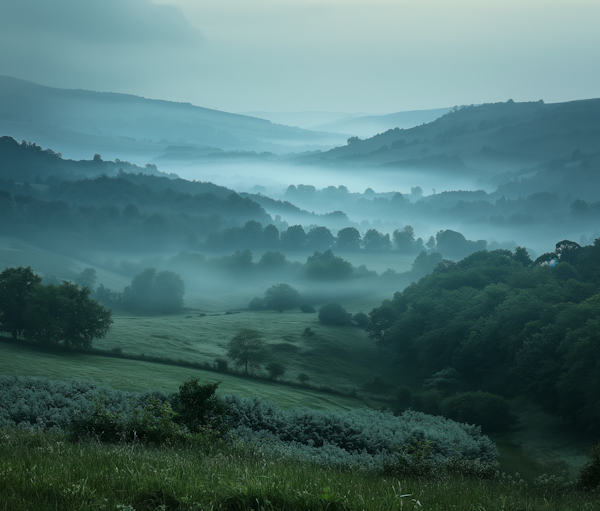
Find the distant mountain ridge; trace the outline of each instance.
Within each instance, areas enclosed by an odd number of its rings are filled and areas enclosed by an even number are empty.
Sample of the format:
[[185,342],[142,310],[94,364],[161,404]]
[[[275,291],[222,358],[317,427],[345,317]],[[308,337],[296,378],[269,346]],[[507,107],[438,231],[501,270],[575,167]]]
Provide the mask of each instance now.
[[[340,141],[340,137],[271,123],[267,120],[219,111],[183,103],[149,99],[133,95],[53,88],[6,76],[0,76],[0,134],[21,138],[33,139],[37,143],[54,147],[61,152],[63,148],[53,140],[76,144],[84,143],[98,152],[108,145],[118,147],[136,147],[140,150],[159,152],[165,146],[177,144],[193,144],[216,147],[227,150],[264,151],[268,150],[286,152],[295,146],[329,147]],[[38,136],[26,136],[36,132]]]
[[[432,122],[409,129],[392,129],[365,140],[353,139],[348,144],[317,155],[309,155],[295,159],[304,164],[366,166],[371,167],[405,167],[410,160],[420,160],[445,157],[460,158],[468,168],[491,174],[517,171],[525,167],[532,167],[551,160],[567,157],[577,150],[590,155],[600,151],[600,99],[590,99],[562,103],[546,104],[542,101],[525,103],[507,102],[464,107],[455,109]],[[440,165],[438,169],[443,170],[445,165]]]

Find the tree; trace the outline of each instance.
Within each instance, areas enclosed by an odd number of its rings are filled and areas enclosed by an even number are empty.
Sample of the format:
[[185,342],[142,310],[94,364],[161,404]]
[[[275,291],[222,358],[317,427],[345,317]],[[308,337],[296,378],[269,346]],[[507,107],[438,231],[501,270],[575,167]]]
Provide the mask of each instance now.
[[83,270],[77,277],[76,281],[83,286],[88,288],[93,291],[95,283],[97,279],[97,271],[93,268],[88,267]]
[[300,225],[289,226],[287,230],[281,233],[281,243],[288,248],[293,249],[298,249],[303,247],[306,241],[306,234],[303,227]]
[[309,277],[321,280],[341,280],[349,278],[354,271],[351,263],[339,257],[335,256],[330,249],[323,253],[317,252],[307,258],[306,270]]
[[48,345],[57,345],[62,341],[65,347],[72,348],[91,348],[93,339],[105,337],[112,323],[112,311],[106,309],[95,300],[89,298],[90,289],[64,281],[58,286],[53,284],[37,286],[26,298],[25,303],[26,307],[24,316],[25,324],[24,334],[27,339]]
[[398,249],[402,253],[409,253],[413,251],[415,242],[415,236],[413,227],[409,225],[405,225],[402,230],[396,229],[393,233],[393,239]]
[[338,231],[337,236],[336,245],[336,249],[345,250],[356,250],[360,249],[361,243],[361,237],[359,232],[356,228],[352,227],[348,227],[342,229]]
[[366,330],[370,339],[374,340],[376,345],[381,349],[386,339],[387,334],[398,318],[397,312],[392,305],[391,300],[384,300],[381,306],[372,310],[369,314],[370,318]]
[[2,330],[10,332],[15,339],[22,334],[26,326],[25,311],[26,313],[26,302],[27,298],[35,289],[41,285],[42,279],[34,273],[31,267],[19,267],[15,268],[6,268],[0,274],[0,326]]
[[204,383],[200,383],[200,379],[196,377],[191,377],[182,384],[172,400],[173,404],[173,408],[177,413],[177,421],[186,425],[189,430],[193,433],[201,432],[205,427],[224,434],[226,429],[225,414],[227,410],[226,405],[221,401],[216,393],[219,383],[214,383],[208,382]]
[[297,378],[300,382],[303,385],[309,381],[310,379],[310,377],[304,373],[300,373],[297,377]]
[[277,310],[281,312],[286,309],[292,309],[298,306],[300,296],[298,291],[288,284],[283,283],[279,283],[272,286],[265,291],[264,300],[265,308]]
[[285,368],[282,364],[275,362],[271,362],[273,363],[268,364],[265,369],[268,371],[270,379],[275,380],[279,377],[284,375],[285,373]]
[[179,274],[169,271],[157,272],[155,268],[147,268],[132,279],[131,285],[126,287],[123,293],[122,301],[124,306],[130,310],[148,313],[171,313],[180,310],[183,306],[183,297],[185,293],[185,285]]
[[371,228],[373,229],[368,229],[363,238],[363,245],[365,249],[370,250],[388,250],[391,248],[391,244],[389,234],[383,234],[376,230],[377,229]]
[[260,335],[256,330],[244,328],[230,340],[228,344],[227,356],[231,359],[236,367],[244,367],[245,375],[259,367],[259,359],[264,343]]
[[336,302],[331,302],[322,306],[319,310],[318,318],[321,323],[338,326],[350,325],[352,321],[352,314],[348,313],[342,305]]
[[314,227],[308,232],[306,237],[307,241],[306,244],[308,249],[321,250],[326,250],[330,248],[333,244],[335,239],[327,227]]

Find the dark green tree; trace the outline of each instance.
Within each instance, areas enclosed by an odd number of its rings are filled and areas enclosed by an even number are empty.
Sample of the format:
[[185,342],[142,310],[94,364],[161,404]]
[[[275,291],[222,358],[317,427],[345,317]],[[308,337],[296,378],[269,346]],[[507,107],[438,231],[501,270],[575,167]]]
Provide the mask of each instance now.
[[216,392],[220,382],[214,383],[209,382],[201,383],[199,378],[195,377],[191,377],[182,384],[172,400],[173,409],[177,414],[177,421],[184,424],[193,433],[198,433],[205,429],[209,429],[220,433],[224,433],[226,429],[226,422],[224,417],[227,409],[225,404],[220,399]]
[[10,332],[14,338],[20,337],[27,325],[25,316],[26,310],[26,301],[28,297],[35,289],[41,285],[42,279],[34,273],[31,267],[18,267],[16,268],[7,268],[0,272],[0,328],[4,331]]
[[413,252],[415,243],[415,236],[413,227],[409,225],[405,225],[402,230],[396,229],[393,233],[393,240],[396,245],[397,249],[402,253],[408,253]]
[[277,362],[270,362],[265,368],[269,374],[270,379],[275,380],[280,377],[284,375],[286,371],[284,366],[281,364]]
[[321,323],[338,326],[350,325],[352,321],[352,314],[347,312],[343,306],[336,302],[331,302],[322,306],[319,310],[318,318]]
[[390,238],[389,234],[385,234],[380,233],[377,229],[372,228],[367,230],[364,237],[362,242],[364,247],[366,250],[379,251],[387,250],[391,249],[391,245]]
[[91,348],[93,339],[105,337],[112,323],[112,312],[106,309],[97,302],[89,297],[90,289],[64,281],[59,287],[53,284],[38,286],[26,297],[24,318],[25,322],[24,336],[28,339],[47,345],[58,345],[61,341],[67,348]]
[[259,361],[264,344],[259,332],[252,329],[244,328],[230,340],[228,344],[227,356],[231,359],[236,367],[243,367],[246,374],[253,371],[259,367]]
[[376,345],[381,349],[385,343],[388,334],[398,318],[398,314],[396,310],[392,305],[391,300],[384,300],[381,306],[372,310],[369,314],[369,321],[366,330],[370,339],[374,340]]
[[336,249],[345,250],[356,250],[360,249],[362,240],[359,232],[356,228],[352,227],[348,227],[342,229],[338,231],[336,241]]
[[136,312],[151,313],[171,313],[176,312],[183,307],[183,297],[185,293],[185,285],[179,274],[171,271],[167,271],[157,272],[155,268],[147,268],[132,279],[131,285],[126,287],[123,293],[122,300],[123,306],[128,309]]
[[277,310],[280,312],[287,309],[292,309],[298,307],[300,295],[298,291],[288,284],[283,283],[279,283],[270,287],[265,291],[264,300],[264,304],[267,309]]

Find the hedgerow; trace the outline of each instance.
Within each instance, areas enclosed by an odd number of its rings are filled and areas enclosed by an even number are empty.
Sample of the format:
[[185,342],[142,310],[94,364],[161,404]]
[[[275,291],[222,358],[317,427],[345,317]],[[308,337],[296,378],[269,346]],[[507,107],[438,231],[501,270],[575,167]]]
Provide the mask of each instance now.
[[[457,459],[493,462],[499,454],[495,445],[478,427],[407,410],[400,416],[394,416],[391,412],[360,409],[347,412],[319,411],[303,408],[284,410],[257,397],[249,399],[230,394],[220,398],[219,412],[225,414],[218,434],[230,439],[254,445],[267,452],[293,460],[312,462],[328,466],[344,466],[369,469],[384,469],[415,441],[426,442],[434,463],[445,464]],[[181,408],[185,402],[178,393],[168,394],[159,390],[141,393],[125,392],[100,386],[86,379],[64,382],[42,378],[0,376],[0,425],[11,425],[26,428],[39,427],[70,430],[76,434],[95,434],[99,439],[109,441],[130,440],[178,442],[197,431],[185,422],[186,414]],[[171,411],[170,403],[174,403],[179,416]]]

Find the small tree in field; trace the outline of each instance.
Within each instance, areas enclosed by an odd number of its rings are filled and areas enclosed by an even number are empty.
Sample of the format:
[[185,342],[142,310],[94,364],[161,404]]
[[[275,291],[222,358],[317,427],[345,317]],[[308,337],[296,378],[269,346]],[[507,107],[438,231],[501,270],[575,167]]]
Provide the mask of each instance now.
[[297,378],[302,385],[303,385],[309,381],[310,380],[309,376],[303,373],[300,373],[297,377]]
[[265,369],[268,371],[270,379],[275,380],[279,377],[284,375],[285,373],[285,368],[282,364],[275,362],[271,362],[273,363],[268,364]]
[[245,375],[259,367],[258,362],[264,343],[260,335],[256,330],[246,328],[241,331],[229,341],[227,355],[233,362],[236,367],[244,367]]
[[283,283],[279,283],[272,286],[265,291],[264,302],[266,308],[277,310],[281,312],[286,309],[292,309],[298,306],[299,300],[299,292],[294,288],[288,284]]

